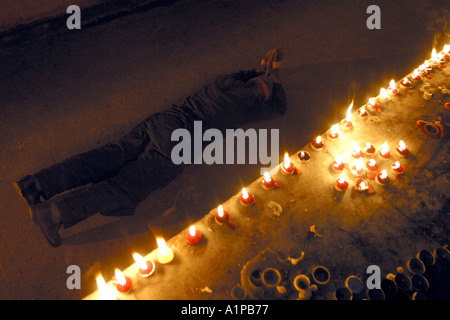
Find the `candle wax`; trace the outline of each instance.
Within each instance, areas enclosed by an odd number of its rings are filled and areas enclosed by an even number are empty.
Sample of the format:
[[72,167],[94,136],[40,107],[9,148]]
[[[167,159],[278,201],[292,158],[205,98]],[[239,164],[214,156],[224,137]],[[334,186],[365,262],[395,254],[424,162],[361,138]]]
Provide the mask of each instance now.
[[145,270],[140,268],[139,267],[138,274],[143,277],[147,277],[153,274],[153,273],[155,269],[155,265],[153,261],[146,261],[147,268]]
[[[195,228],[192,229],[192,227],[187,231],[186,236],[186,240],[189,244],[194,245],[200,242],[201,238],[201,234],[199,230]],[[195,234],[192,234],[192,230],[193,232]]]

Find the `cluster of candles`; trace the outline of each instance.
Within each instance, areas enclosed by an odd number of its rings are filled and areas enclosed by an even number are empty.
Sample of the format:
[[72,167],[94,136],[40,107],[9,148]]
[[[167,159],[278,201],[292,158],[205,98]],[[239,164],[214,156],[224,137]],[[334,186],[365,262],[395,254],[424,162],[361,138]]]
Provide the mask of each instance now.
[[[366,143],[364,150],[360,149],[358,143],[352,142],[353,148],[351,156],[352,160],[354,160],[354,164],[350,166],[345,164],[341,156],[337,155],[336,154],[335,159],[331,164],[331,168],[340,174],[335,183],[336,190],[341,191],[348,190],[349,184],[344,173],[346,168],[350,172],[350,176],[355,179],[355,191],[366,191],[369,187],[369,183],[365,179],[374,180],[379,185],[384,186],[390,183],[390,178],[386,169],[380,170],[380,166],[376,161],[383,162],[393,157],[389,149],[387,141],[384,143],[377,154],[374,146],[370,142]],[[390,172],[398,179],[400,175],[405,172],[405,168],[398,160],[390,165]],[[409,152],[403,140],[401,140],[396,150],[398,157],[406,158]]]
[[[371,143],[367,142],[362,151],[356,142],[352,142],[352,148],[351,159],[356,162],[351,166],[346,165],[341,156],[337,155],[331,165],[332,169],[339,174],[334,186],[337,191],[346,191],[349,187],[349,183],[346,179],[345,169],[350,170],[350,175],[354,180],[354,190],[361,192],[369,190],[370,183],[363,178],[375,180],[378,185],[384,186],[390,183],[390,179],[386,169],[381,170],[377,160],[381,163],[393,158],[387,142],[383,143],[377,155],[376,149]],[[423,76],[428,76],[432,73],[434,68],[442,68],[446,62],[450,62],[450,45],[445,45],[443,49],[439,54],[433,49],[431,57],[416,69],[408,76],[398,82],[401,89],[408,89],[416,83],[421,81]],[[382,112],[380,105],[389,102],[391,98],[400,92],[395,81],[391,79],[388,89],[382,88],[378,97],[369,99],[366,105],[358,109],[358,115],[363,118],[368,117],[368,112],[373,114]],[[353,128],[352,117],[353,100],[347,110],[346,117],[340,123],[333,125],[327,133],[327,138],[331,140],[339,139],[341,133],[338,129],[349,130]],[[133,257],[138,267],[137,274],[141,277],[150,277],[154,272],[156,268],[154,261],[147,260],[138,253],[134,253]],[[160,237],[156,239],[158,247],[157,259],[160,264],[168,264],[174,260],[174,251],[168,247],[164,239]],[[132,290],[133,284],[131,278],[123,274],[120,269],[116,269],[113,281],[119,293],[128,293]],[[236,226],[230,219],[228,212],[220,204],[215,212],[215,221],[220,225],[226,225],[230,230],[234,230]],[[287,175],[299,174],[299,170],[285,153],[284,162],[280,164],[280,170],[282,174]],[[185,238],[188,244],[195,245],[199,243],[202,237],[200,231],[192,224],[186,233]],[[116,297],[108,288],[103,278],[100,274],[96,279],[100,294],[102,299],[116,299]],[[272,177],[269,173],[265,172],[261,182],[263,189],[268,190],[274,188],[280,188],[281,184]],[[250,206],[256,203],[255,196],[243,187],[239,200],[241,205],[245,207]],[[390,165],[390,171],[397,178],[405,172],[405,167],[397,160]],[[410,154],[405,143],[401,139],[396,150],[396,157],[405,158]],[[317,136],[310,144],[311,148],[316,151],[322,150],[325,144],[321,136]],[[305,150],[298,152],[297,157],[300,162],[308,162],[312,156]]]

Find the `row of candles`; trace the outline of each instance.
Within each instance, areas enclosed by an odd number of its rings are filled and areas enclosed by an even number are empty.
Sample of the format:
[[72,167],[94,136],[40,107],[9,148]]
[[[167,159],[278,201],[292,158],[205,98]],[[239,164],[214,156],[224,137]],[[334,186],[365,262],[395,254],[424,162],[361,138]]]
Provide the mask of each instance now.
[[[341,156],[336,155],[330,167],[340,175],[335,181],[334,188],[339,191],[346,191],[350,186],[343,171],[347,168],[351,172],[351,176],[356,179],[354,189],[359,192],[369,191],[369,184],[364,178],[375,180],[377,184],[384,186],[391,182],[386,169],[380,170],[376,158],[381,162],[392,158],[387,141],[382,146],[377,154],[376,149],[371,143],[367,142],[362,150],[357,143],[352,142],[352,151],[351,156],[356,162],[351,166],[345,164]],[[421,75],[426,76],[433,72],[433,68],[442,68],[446,62],[450,62],[450,45],[445,45],[443,49],[438,55],[434,48],[431,57],[409,75],[400,81],[400,89],[408,89],[416,82],[421,81]],[[372,114],[381,112],[379,104],[390,101],[392,96],[396,95],[400,92],[395,81],[391,80],[387,89],[382,88],[378,97],[369,99],[368,103],[357,112],[360,117],[364,118],[368,116],[368,112]],[[353,129],[352,117],[353,101],[347,109],[346,118],[334,126],[327,132],[327,138],[331,140],[339,139],[341,133],[338,129],[347,130]],[[138,267],[137,274],[141,277],[150,277],[156,269],[155,263],[151,260],[147,260],[138,253],[133,253],[133,257]],[[166,245],[165,239],[159,236],[156,240],[158,246],[157,259],[160,264],[170,264],[174,258],[174,251]],[[121,270],[116,269],[113,281],[119,293],[128,293],[132,290],[133,284],[131,278],[124,275]],[[220,204],[215,211],[214,218],[219,225],[224,225],[231,230],[236,229],[236,224],[230,220],[230,215]],[[289,154],[285,153],[284,162],[280,164],[281,174],[288,175],[298,174],[300,171],[290,159]],[[116,299],[116,295],[111,292],[102,276],[98,275],[96,280],[100,295],[102,299]],[[189,245],[195,245],[199,243],[202,237],[200,231],[192,224],[186,233],[185,239]],[[282,187],[280,183],[266,171],[261,180],[261,187],[266,190]],[[254,195],[243,188],[239,200],[240,204],[244,206],[250,206],[256,203]],[[390,165],[390,170],[397,178],[405,172],[405,168],[398,160]],[[320,135],[311,141],[310,145],[313,150],[320,151],[325,147],[325,143]],[[407,157],[409,152],[404,141],[400,140],[396,150],[397,155],[403,158]],[[309,161],[311,157],[309,152],[302,150],[297,153],[298,160],[302,163]],[[364,164],[364,158],[368,159]]]

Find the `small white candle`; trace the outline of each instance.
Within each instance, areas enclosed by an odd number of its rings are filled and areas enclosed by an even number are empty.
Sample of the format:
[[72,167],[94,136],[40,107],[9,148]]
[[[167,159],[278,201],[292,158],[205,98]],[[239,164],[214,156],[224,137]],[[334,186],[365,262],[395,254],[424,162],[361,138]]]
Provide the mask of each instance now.
[[161,264],[165,264],[169,263],[173,260],[174,256],[174,253],[172,249],[167,247],[166,243],[164,239],[160,237],[159,237],[155,240],[157,240],[157,244],[159,249],[158,254],[158,260]]

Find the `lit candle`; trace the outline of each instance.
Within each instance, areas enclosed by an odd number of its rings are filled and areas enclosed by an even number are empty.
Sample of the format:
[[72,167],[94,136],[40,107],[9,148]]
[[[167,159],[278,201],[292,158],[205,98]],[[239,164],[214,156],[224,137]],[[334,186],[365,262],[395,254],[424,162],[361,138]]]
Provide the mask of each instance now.
[[[434,71],[428,60],[425,60],[424,63],[424,65],[426,69],[427,73],[431,73],[434,72]],[[431,75],[427,75],[427,77],[431,77]]]
[[297,155],[299,160],[303,162],[306,162],[310,160],[311,156],[308,152],[304,151],[300,151]]
[[114,281],[116,285],[117,290],[122,293],[128,293],[130,292],[132,287],[132,283],[131,279],[123,275],[123,274],[119,269],[115,269],[115,277]]
[[444,59],[447,63],[448,62],[450,61],[450,45],[444,45],[442,52],[444,56]]
[[389,92],[393,95],[396,95],[398,93],[398,89],[397,89],[395,80],[392,79],[390,82],[389,88]]
[[391,156],[389,149],[388,144],[386,141],[381,147],[381,151],[380,149],[379,154],[381,157],[381,159],[389,159]]
[[342,161],[342,160],[341,156],[337,155],[336,154],[335,159],[332,164],[332,168],[337,172],[342,172],[344,170],[345,166],[345,165]]
[[103,277],[99,274],[96,278],[96,282],[97,284],[98,290],[100,297],[101,300],[117,300],[116,296],[109,290],[107,285]]
[[341,174],[339,178],[336,181],[335,185],[335,189],[339,191],[344,191],[348,188],[349,184],[348,183],[345,179],[345,175],[343,174]]
[[405,171],[405,167],[398,161],[397,161],[391,165],[391,172],[394,173],[396,179],[399,179],[400,175],[404,173]]
[[345,130],[348,130],[352,128],[352,109],[353,107],[354,101],[353,99],[347,110],[346,114],[346,118],[340,122],[340,127]]
[[355,164],[355,165],[352,166],[351,171],[354,177],[358,178],[363,176],[365,173],[365,171],[363,167],[364,163],[363,162],[363,158],[358,158]]
[[366,164],[366,168],[368,169],[367,176],[367,178],[371,179],[375,179],[378,169],[378,165],[375,160],[376,159],[370,159]]
[[281,187],[281,185],[279,182],[275,181],[273,177],[269,176],[271,175],[266,171],[265,173],[264,171],[264,176],[261,182],[264,189],[270,189],[274,187]]
[[285,153],[284,158],[284,163],[281,164],[281,170],[283,174],[288,175],[292,175],[295,171],[296,173],[296,168],[293,163],[291,163],[288,153]]
[[153,261],[145,260],[140,254],[136,253],[135,252],[132,256],[136,263],[139,268],[138,271],[138,275],[142,277],[148,277],[154,273],[155,269],[155,265]]
[[352,141],[352,145],[353,149],[352,153],[352,157],[356,159],[363,157],[364,157],[364,155],[361,150],[359,146],[356,142]]
[[186,240],[190,245],[194,245],[200,242],[201,238],[201,234],[199,230],[193,225],[192,225],[186,233]]
[[429,60],[430,65],[432,68],[436,68],[439,67],[439,61],[436,50],[435,48],[432,49],[431,58]]
[[365,108],[362,107],[358,109],[358,114],[361,118],[366,119],[368,117],[368,113]]
[[319,151],[324,147],[324,144],[322,140],[321,136],[317,136],[316,139],[312,140],[310,144],[313,149]]
[[246,190],[246,188],[243,188],[242,191],[240,198],[240,203],[244,206],[249,206],[255,203],[255,199],[253,195]]
[[215,213],[215,221],[219,224],[221,225],[225,224],[229,229],[233,231],[236,227],[236,225],[232,222],[231,222],[229,218],[229,214],[224,210],[222,205],[219,205],[218,208]]
[[365,145],[364,149],[364,153],[368,156],[372,156],[375,152],[376,151],[375,147],[370,143],[368,141]]
[[375,180],[379,185],[384,186],[388,184],[389,184],[390,180],[389,175],[388,177],[387,172],[386,170],[382,170],[382,172],[378,174]]
[[369,98],[367,105],[366,103],[366,108],[369,112],[374,113],[378,112],[379,113],[382,111],[379,108],[379,106],[373,98]]
[[162,264],[167,264],[173,261],[174,257],[174,253],[172,249],[168,247],[167,246],[165,240],[162,238],[157,238],[158,252],[158,261]]
[[369,185],[366,180],[361,179],[357,179],[355,183],[355,190],[358,192],[364,192],[368,190],[369,189]]
[[407,77],[403,78],[400,82],[400,83],[404,88],[408,88],[411,87],[411,83]]
[[402,140],[399,141],[399,145],[396,149],[399,154],[403,157],[406,158],[409,153],[409,151],[406,147],[405,142]]
[[425,64],[423,64],[419,66],[417,70],[419,70],[417,71],[423,75],[426,75],[428,72],[426,67]]
[[418,69],[415,69],[411,75],[412,79],[416,81],[417,82],[421,81],[421,77],[420,77]]
[[380,90],[379,99],[380,100],[383,102],[386,102],[390,101],[390,98],[386,89],[385,88],[381,88]]
[[339,130],[339,124],[335,124],[335,126],[334,124],[328,132],[328,134],[327,136],[331,139],[336,139],[338,138],[340,133]]

